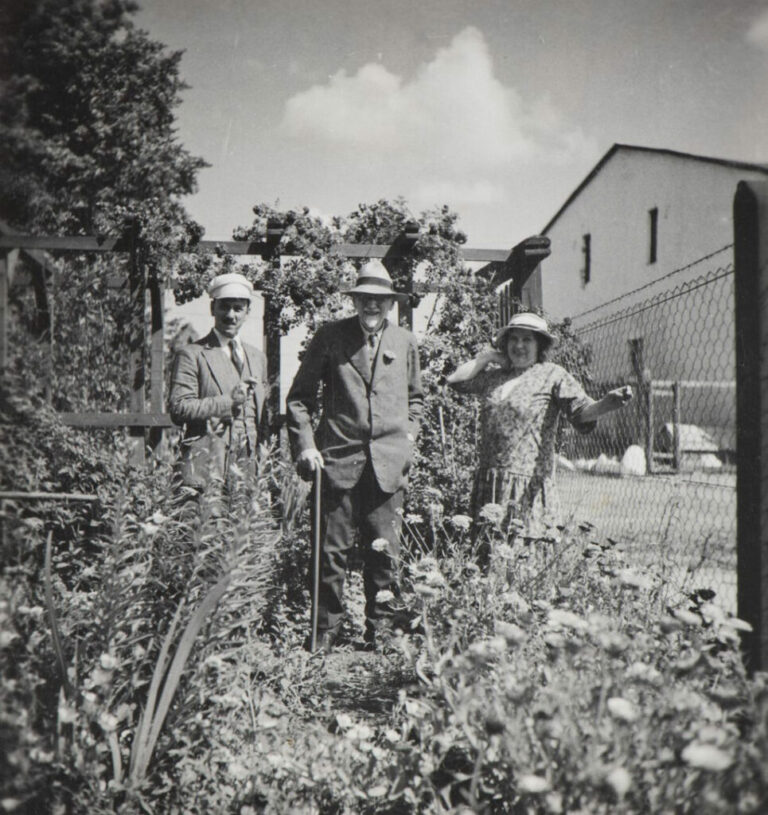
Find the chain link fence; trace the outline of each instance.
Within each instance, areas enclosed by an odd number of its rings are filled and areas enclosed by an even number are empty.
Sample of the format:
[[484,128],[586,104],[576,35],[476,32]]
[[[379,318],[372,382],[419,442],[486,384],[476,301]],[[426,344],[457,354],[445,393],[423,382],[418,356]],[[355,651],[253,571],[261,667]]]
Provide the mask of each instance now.
[[[675,272],[685,272],[685,281],[647,297],[646,286],[574,319],[572,328],[587,351],[591,379],[586,388],[595,399],[621,384],[632,384],[636,397],[624,410],[603,417],[594,433],[582,436],[569,429],[564,434],[558,468],[558,487],[564,518],[593,522],[602,533],[624,544],[631,560],[660,574],[668,585],[685,592],[707,589],[715,592],[717,601],[732,613],[736,611],[736,519],[734,278],[731,246]],[[674,272],[655,283],[667,286]]]

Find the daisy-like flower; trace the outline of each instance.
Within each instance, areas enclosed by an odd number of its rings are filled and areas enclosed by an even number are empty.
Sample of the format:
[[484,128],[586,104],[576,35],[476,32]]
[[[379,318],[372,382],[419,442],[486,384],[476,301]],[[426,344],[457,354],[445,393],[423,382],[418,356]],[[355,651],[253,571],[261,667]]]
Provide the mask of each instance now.
[[638,718],[638,714],[634,705],[627,700],[621,697],[612,697],[607,700],[607,707],[610,713],[615,718],[627,722],[633,722]]
[[710,771],[719,771],[724,770],[731,766],[733,759],[731,755],[725,751],[714,745],[692,742],[682,751],[681,756],[690,766]]
[[613,789],[619,799],[622,799],[630,789],[632,782],[631,774],[623,767],[616,767],[608,772],[605,778],[606,783]]
[[386,603],[391,602],[395,600],[395,596],[393,592],[386,589],[384,589],[377,592],[375,599],[377,603]]
[[371,545],[372,550],[380,553],[389,551],[389,541],[384,538],[376,538]]
[[407,524],[419,524],[423,523],[423,518],[420,514],[409,513],[405,515],[404,519]]
[[575,631],[583,632],[587,630],[588,624],[583,618],[574,613],[564,609],[550,609],[547,621],[548,625],[557,628],[562,628],[571,629]]
[[519,792],[527,794],[540,794],[550,790],[550,784],[545,778],[532,774],[524,774],[518,780],[517,785]]
[[467,531],[470,527],[472,520],[470,516],[461,514],[457,514],[452,516],[450,520],[453,526],[458,529],[463,531]]

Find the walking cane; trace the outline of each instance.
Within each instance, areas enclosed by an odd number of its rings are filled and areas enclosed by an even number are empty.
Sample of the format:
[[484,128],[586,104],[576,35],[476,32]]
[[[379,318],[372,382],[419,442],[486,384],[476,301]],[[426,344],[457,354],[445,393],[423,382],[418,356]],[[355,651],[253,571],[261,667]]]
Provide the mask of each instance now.
[[311,616],[310,653],[314,653],[317,646],[318,624],[319,584],[320,560],[320,521],[322,468],[315,462],[313,497],[312,530],[312,556],[313,576],[311,598]]

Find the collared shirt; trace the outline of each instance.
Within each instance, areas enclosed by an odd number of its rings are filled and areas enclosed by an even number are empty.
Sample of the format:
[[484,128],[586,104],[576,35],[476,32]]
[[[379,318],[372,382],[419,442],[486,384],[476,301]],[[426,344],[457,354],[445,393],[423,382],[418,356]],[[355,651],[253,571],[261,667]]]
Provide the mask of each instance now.
[[386,318],[378,330],[374,332],[368,332],[361,322],[361,326],[364,336],[365,341],[369,352],[369,358],[372,364],[376,357],[381,339],[383,331],[387,324],[387,320]]
[[229,358],[232,360],[232,350],[230,344],[233,341],[237,345],[240,352],[240,356],[244,361],[245,355],[239,335],[231,338],[221,334],[214,326],[213,330],[219,341],[222,348]]

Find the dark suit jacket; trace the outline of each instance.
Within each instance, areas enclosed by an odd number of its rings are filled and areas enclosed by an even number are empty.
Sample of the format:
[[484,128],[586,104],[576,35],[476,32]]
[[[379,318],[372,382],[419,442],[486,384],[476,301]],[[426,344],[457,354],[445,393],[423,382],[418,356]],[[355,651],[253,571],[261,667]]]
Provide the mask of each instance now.
[[211,472],[223,477],[230,436],[230,427],[238,434],[247,436],[252,452],[256,449],[256,441],[264,432],[266,425],[265,397],[268,389],[266,359],[263,353],[253,346],[242,343],[245,359],[242,377],[252,377],[257,380],[252,393],[233,420],[231,392],[240,378],[226,350],[220,346],[217,336],[212,330],[207,336],[180,349],[175,358],[170,397],[170,415],[175,423],[184,426],[181,468],[182,481],[191,486],[204,486]]
[[[358,317],[354,316],[321,327],[311,341],[288,395],[286,404],[288,429],[295,458],[302,450],[316,446],[323,454],[328,481],[338,488],[349,489],[357,482],[369,456],[381,490],[392,493],[405,486],[421,415],[423,400],[417,342],[410,331],[388,323],[383,330],[373,371],[370,366],[363,333]],[[318,390],[322,382],[322,413],[315,438],[310,421],[318,406]]]

